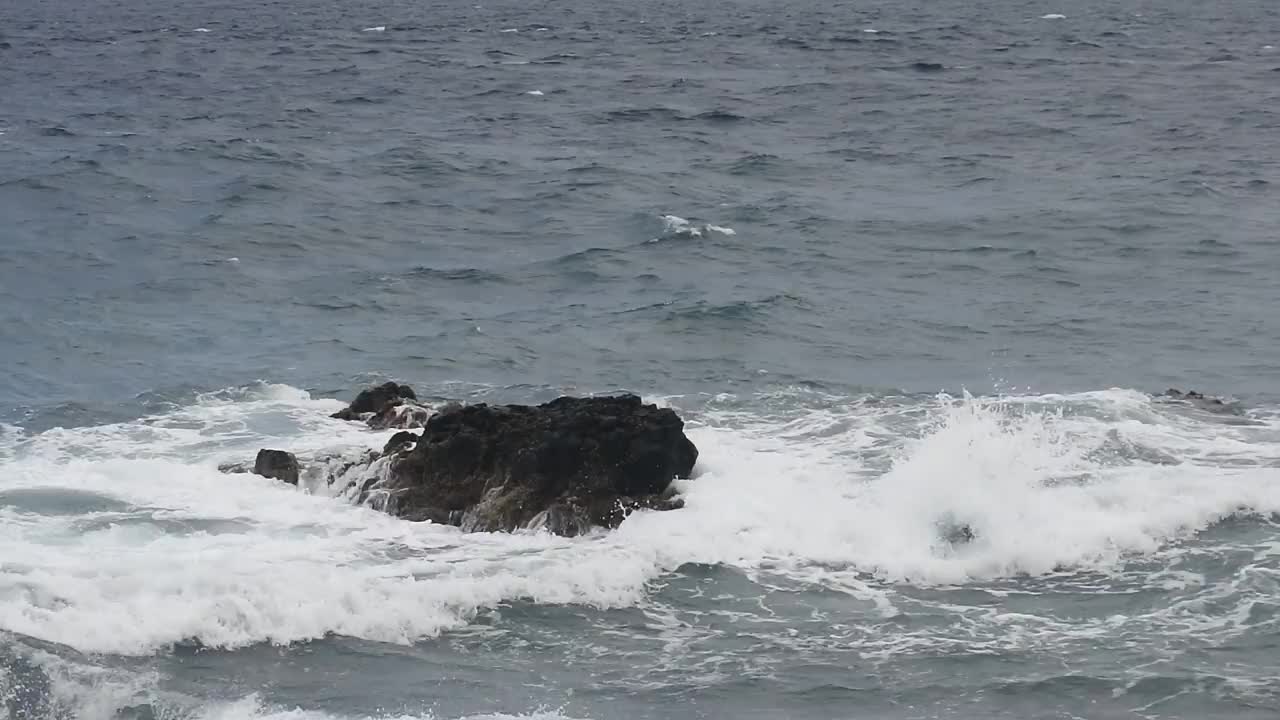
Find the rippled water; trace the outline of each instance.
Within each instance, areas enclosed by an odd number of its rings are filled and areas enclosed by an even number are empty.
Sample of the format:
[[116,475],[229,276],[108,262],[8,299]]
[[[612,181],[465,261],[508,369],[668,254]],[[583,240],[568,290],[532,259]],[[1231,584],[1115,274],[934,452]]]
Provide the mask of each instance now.
[[[1280,14],[1268,3],[785,3],[235,2],[189,4],[12,0],[0,5],[0,450],[0,704],[14,716],[109,718],[468,718],[875,717],[1275,717],[1280,635],[1280,323],[1276,319]],[[326,418],[360,384],[391,376],[434,398],[511,402],[626,388],[679,409],[702,453],[681,512],[636,515],[611,534],[568,540],[538,535],[488,536],[402,522],[336,498],[215,471],[267,444],[313,454],[378,446],[382,437]],[[1171,385],[1238,398],[1239,414],[1217,414],[1151,397]]]

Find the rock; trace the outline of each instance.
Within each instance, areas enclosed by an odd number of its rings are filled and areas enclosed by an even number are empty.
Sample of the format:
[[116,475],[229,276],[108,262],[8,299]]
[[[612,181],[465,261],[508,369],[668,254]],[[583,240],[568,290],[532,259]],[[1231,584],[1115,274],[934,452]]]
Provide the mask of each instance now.
[[383,447],[382,455],[389,455],[410,448],[420,440],[421,435],[413,432],[407,431],[396,432]]
[[690,476],[699,452],[683,431],[683,421],[671,410],[643,404],[640,398],[628,395],[617,397],[578,398],[564,397],[539,406],[452,406],[430,418],[413,448],[391,459],[387,478],[375,486],[388,511],[403,518],[457,525],[468,531],[510,531],[527,527],[543,527],[560,535],[577,535],[593,527],[615,527],[631,512],[638,508],[671,509],[681,506],[669,493],[673,478]]
[[410,386],[389,382],[361,391],[348,407],[332,415],[333,418],[345,420],[363,420],[367,415],[381,413],[388,405],[395,406],[401,404],[405,399],[416,400],[416,395]]
[[1171,388],[1162,393],[1162,397],[1172,400],[1185,402],[1205,411],[1223,414],[1239,415],[1243,412],[1237,403],[1230,403],[1218,397],[1207,396],[1194,390],[1185,392]]
[[432,412],[426,407],[411,400],[402,400],[397,404],[393,402],[384,406],[382,410],[367,419],[366,423],[374,430],[424,428]]
[[297,485],[299,480],[300,470],[297,458],[291,453],[279,450],[263,449],[258,452],[253,469],[253,473],[269,478],[278,479],[288,484]]

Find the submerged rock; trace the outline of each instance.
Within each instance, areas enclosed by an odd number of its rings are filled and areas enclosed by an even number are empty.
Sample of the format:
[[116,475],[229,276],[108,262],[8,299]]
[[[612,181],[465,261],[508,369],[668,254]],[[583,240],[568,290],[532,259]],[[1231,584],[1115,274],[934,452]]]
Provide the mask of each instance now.
[[258,452],[254,465],[253,472],[264,477],[278,479],[288,484],[297,485],[299,480],[300,470],[297,458],[291,453],[279,450],[263,449]]
[[543,527],[560,535],[577,535],[592,527],[616,527],[633,509],[670,509],[681,505],[669,495],[672,479],[690,476],[699,452],[683,431],[683,422],[672,410],[644,404],[639,397],[630,396],[583,398],[564,397],[539,406],[454,406],[432,417],[410,450],[406,438],[396,435],[388,450],[399,437],[398,454],[391,459],[387,478],[376,486],[389,512],[405,518],[457,525],[468,531],[509,531],[525,527]]
[[1185,402],[1205,411],[1222,414],[1239,415],[1243,413],[1239,404],[1225,401],[1221,398],[1206,395],[1193,390],[1185,392],[1171,388],[1160,394],[1162,398]]

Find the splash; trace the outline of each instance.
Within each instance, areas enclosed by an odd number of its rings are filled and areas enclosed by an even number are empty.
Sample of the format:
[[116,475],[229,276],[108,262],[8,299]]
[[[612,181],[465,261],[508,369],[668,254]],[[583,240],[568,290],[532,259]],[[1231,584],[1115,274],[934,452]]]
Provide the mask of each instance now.
[[702,451],[695,478],[679,484],[687,505],[680,511],[635,514],[615,531],[570,540],[540,533],[462,534],[454,528],[404,522],[310,487],[310,493],[256,476],[220,474],[218,462],[249,457],[262,445],[317,452],[380,446],[386,437],[327,417],[339,405],[281,385],[207,395],[188,407],[133,422],[24,435],[8,431],[0,478],[0,628],[86,651],[146,656],[182,642],[224,648],[308,640],[332,633],[404,644],[466,625],[481,611],[512,601],[611,608],[644,606],[650,600],[651,584],[689,564],[721,565],[757,578],[770,577],[851,593],[887,607],[891,584],[938,585],[1075,571],[1116,572],[1186,541],[1224,519],[1280,513],[1280,475],[1275,425],[1229,426],[1162,407],[1131,391],[991,400],[947,397],[886,401],[825,396],[817,407],[762,397],[733,408],[714,400],[690,417],[689,434]]

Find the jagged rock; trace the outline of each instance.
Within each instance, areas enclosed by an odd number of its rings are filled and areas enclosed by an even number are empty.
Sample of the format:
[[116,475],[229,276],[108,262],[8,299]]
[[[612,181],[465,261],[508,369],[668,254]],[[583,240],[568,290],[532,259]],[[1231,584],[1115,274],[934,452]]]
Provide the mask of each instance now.
[[397,429],[412,429],[424,427],[431,415],[431,411],[426,407],[411,400],[402,400],[397,404],[393,402],[384,406],[382,410],[367,419],[366,423],[374,430]]
[[263,449],[258,452],[254,465],[253,472],[264,477],[278,479],[288,484],[297,485],[299,480],[300,470],[297,458],[291,453],[279,450]]
[[689,477],[699,452],[683,431],[683,422],[672,410],[644,404],[637,396],[616,397],[582,398],[564,397],[539,406],[452,406],[430,418],[413,448],[391,459],[387,478],[375,488],[384,494],[386,510],[404,518],[456,525],[468,531],[508,531],[535,525],[563,535],[576,535],[592,527],[614,527],[637,508],[672,509],[681,504],[670,496],[670,484],[675,477]]
[[411,387],[393,382],[388,382],[381,385],[365,389],[358,394],[348,407],[332,415],[333,418],[345,420],[362,420],[371,414],[378,414],[388,407],[400,405],[405,399],[416,400],[416,395]]

